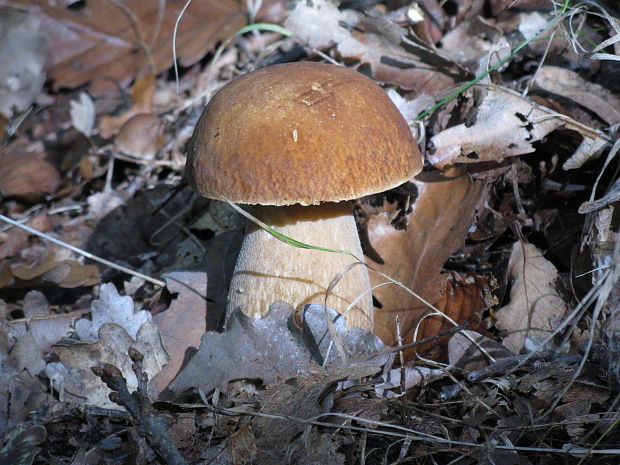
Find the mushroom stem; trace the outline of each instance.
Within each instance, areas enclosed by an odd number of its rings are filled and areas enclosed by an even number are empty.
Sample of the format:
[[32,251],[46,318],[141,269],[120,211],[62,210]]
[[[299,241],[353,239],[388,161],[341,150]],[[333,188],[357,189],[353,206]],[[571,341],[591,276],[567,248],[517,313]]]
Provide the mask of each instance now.
[[[227,315],[239,307],[246,316],[254,318],[264,317],[272,303],[279,300],[287,302],[297,309],[308,303],[324,304],[326,291],[333,279],[344,273],[341,279],[328,295],[327,305],[340,313],[344,313],[351,302],[360,298],[346,315],[349,327],[358,326],[369,330],[373,330],[373,310],[369,276],[366,266],[359,265],[346,269],[357,260],[349,255],[295,247],[280,241],[255,224],[249,223],[233,276],[229,293]],[[350,202],[342,202],[308,206],[256,206],[251,209],[253,214],[283,234],[303,243],[339,250],[348,250],[362,260],[363,255]]]

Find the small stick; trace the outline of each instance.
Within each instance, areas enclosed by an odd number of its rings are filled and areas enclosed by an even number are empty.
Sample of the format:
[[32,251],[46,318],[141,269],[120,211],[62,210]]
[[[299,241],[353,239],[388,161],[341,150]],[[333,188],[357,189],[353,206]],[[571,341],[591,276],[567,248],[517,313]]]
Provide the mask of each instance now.
[[[401,348],[399,351],[400,371],[400,379],[401,401],[402,405],[401,416],[401,421],[404,423],[406,419],[407,402],[406,389],[406,376],[405,363],[404,352]],[[396,333],[398,346],[401,347],[403,346],[403,341],[401,331],[400,319],[399,316],[396,316]]]
[[164,415],[160,414],[151,406],[147,392],[148,375],[144,372],[142,367],[143,355],[131,346],[128,351],[132,364],[132,369],[138,380],[137,391],[130,393],[122,373],[115,365],[105,363],[101,366],[91,366],[91,371],[97,376],[113,391],[108,395],[111,401],[125,408],[132,418],[141,436],[145,437],[157,454],[164,460],[167,465],[188,465],[179,452],[170,435],[168,419]]

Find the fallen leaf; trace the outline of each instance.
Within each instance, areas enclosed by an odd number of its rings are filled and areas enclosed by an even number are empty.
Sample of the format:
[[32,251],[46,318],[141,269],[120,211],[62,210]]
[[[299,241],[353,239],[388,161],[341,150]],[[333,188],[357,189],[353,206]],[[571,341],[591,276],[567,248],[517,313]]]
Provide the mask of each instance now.
[[20,427],[10,433],[5,439],[4,447],[0,451],[0,463],[4,464],[27,465],[32,465],[38,454],[42,449],[38,446],[46,440],[47,436],[47,432],[44,426],[40,425],[36,425],[25,428]]
[[16,368],[18,372],[27,371],[30,376],[36,377],[43,373],[45,369],[45,362],[41,353],[37,347],[31,332],[26,332],[16,342],[7,358],[8,363]]
[[501,59],[510,54],[511,46],[500,29],[479,16],[462,21],[458,26],[446,33],[442,39],[440,52],[447,58],[462,65],[477,75],[481,74],[491,67],[497,64]]
[[115,89],[115,84],[125,88],[130,81],[142,72],[150,71],[159,74],[172,66],[172,38],[176,20],[187,2],[187,7],[181,19],[176,35],[176,46],[177,58],[182,66],[187,67],[201,59],[216,43],[232,35],[247,22],[246,5],[233,0],[201,1],[170,0],[165,2],[154,2],[150,0],[129,0],[125,2],[114,2],[88,1],[79,9],[53,4],[43,0],[33,0],[29,6],[30,16],[39,19],[50,44],[50,51],[46,69],[55,89],[66,87],[73,88],[93,81],[89,91],[95,96],[106,90]]
[[99,131],[101,136],[107,138],[111,137],[118,133],[121,127],[131,118],[136,115],[144,113],[153,113],[153,101],[156,88],[155,74],[149,73],[136,79],[132,86],[132,104],[127,110],[116,116],[103,115],[100,120]]
[[79,96],[79,100],[74,100],[70,101],[70,114],[73,127],[83,134],[86,137],[91,137],[95,120],[95,110],[93,102],[89,95],[82,91]]
[[[406,230],[397,230],[390,223],[386,214],[371,217],[368,226],[368,236],[372,247],[379,253],[385,264],[380,264],[368,259],[371,266],[400,282],[431,303],[437,301],[444,289],[447,277],[439,274],[448,257],[463,245],[465,235],[471,224],[475,210],[485,190],[485,184],[472,182],[464,169],[459,168],[445,173],[430,172],[420,175],[413,181],[418,191],[418,196],[412,204],[412,212],[407,216],[408,225]],[[395,343],[395,317],[399,316],[403,336],[410,338],[419,319],[430,311],[428,307],[403,289],[392,285],[376,288],[372,293],[381,303],[381,308],[375,311],[375,326],[374,333],[390,346]],[[370,273],[373,287],[386,280],[375,273]],[[425,333],[418,338],[432,335]]]
[[[14,227],[6,232],[0,233],[0,260],[10,257],[16,254],[26,246],[30,237],[30,233],[16,227]],[[34,229],[43,232],[48,231],[52,226],[51,222],[47,214],[42,213],[34,216],[28,219],[25,224]],[[11,268],[8,262],[6,264],[5,272]]]
[[423,41],[429,44],[436,44],[442,40],[443,32],[446,29],[449,18],[445,11],[440,5],[438,0],[422,0],[412,5],[406,10],[406,17],[398,21],[399,23],[414,22],[414,33]]
[[312,465],[316,464],[327,465],[344,465],[346,462],[346,455],[342,448],[345,442],[342,438],[332,434],[327,434],[319,432],[318,428],[311,428],[307,433],[297,437],[289,447],[291,457],[296,457],[296,465]]
[[86,200],[88,204],[88,216],[90,220],[98,221],[117,208],[122,206],[125,202],[125,198],[117,192],[112,190],[105,190],[103,191],[94,193],[88,196]]
[[526,338],[539,342],[548,337],[559,323],[567,310],[567,304],[559,295],[556,286],[558,272],[551,262],[544,258],[541,251],[532,244],[517,242],[513,246],[508,269],[512,285],[509,303],[497,311],[495,327],[509,333],[502,341],[504,345],[514,353],[519,353],[523,348]]
[[594,112],[610,126],[620,123],[620,99],[607,89],[600,85],[585,80],[577,73],[568,69],[554,66],[543,66],[537,71],[533,83],[536,88],[564,97],[576,102]]
[[83,265],[77,261],[73,260],[64,260],[58,261],[52,258],[49,258],[42,263],[33,266],[23,265],[19,265],[12,268],[13,277],[23,281],[30,281],[27,283],[19,283],[20,286],[31,286],[35,284],[47,284],[52,283],[65,288],[73,288],[83,286],[91,286],[99,282],[99,269],[97,265]]
[[[498,342],[484,336],[474,331],[464,330],[452,336],[448,344],[448,358],[450,365],[458,367],[468,371],[478,370],[489,365],[490,361],[486,354],[490,355],[497,361],[505,358],[514,357],[514,353]],[[486,353],[482,353],[480,346]]]
[[144,355],[143,369],[150,379],[160,372],[167,361],[167,355],[161,343],[158,330],[150,321],[140,327],[134,340],[122,327],[114,323],[105,323],[99,329],[97,342],[88,343],[66,340],[53,346],[53,350],[67,370],[68,375],[60,382],[69,402],[73,402],[111,409],[119,410],[123,408],[109,400],[108,395],[111,391],[98,377],[93,374],[90,368],[94,366],[100,366],[105,363],[113,364],[120,369],[127,382],[127,387],[131,393],[137,389],[137,380],[132,369],[132,362],[127,354],[128,348],[133,347]]
[[72,322],[76,315],[68,315],[63,317],[62,315],[51,315],[48,301],[44,294],[37,290],[31,290],[25,295],[23,303],[23,309],[24,317],[32,320],[28,322],[28,328],[32,335],[36,346],[42,355],[46,354],[50,349],[52,345],[56,343],[64,337],[69,335],[72,330]]
[[[330,335],[325,333],[318,324],[312,324],[312,330],[304,333],[291,322],[294,312],[290,305],[282,302],[277,302],[271,305],[268,315],[261,319],[250,319],[238,311],[233,314],[227,324],[227,329],[224,333],[208,332],[204,334],[198,351],[169,386],[169,392],[165,392],[166,399],[173,393],[179,394],[189,388],[201,388],[206,394],[217,388],[226,392],[229,381],[245,379],[261,380],[265,385],[295,377],[309,370],[319,369],[320,353],[320,340],[327,339],[322,347],[325,351],[322,356],[326,358],[326,350],[330,343]],[[345,349],[352,352],[361,347],[367,353],[381,346],[369,332],[350,331],[346,329],[346,317],[340,317],[339,336]],[[347,360],[350,365],[373,371],[378,366],[377,362],[357,363],[357,358]],[[319,306],[309,306],[311,313],[316,312]],[[340,363],[338,357],[334,355],[333,360]],[[334,311],[330,309],[328,314],[335,316]]]
[[31,147],[23,147],[17,144],[13,144],[8,149],[0,146],[0,193],[4,196],[13,196],[22,198],[28,201],[37,201],[42,199],[45,195],[54,193],[60,185],[60,175],[54,166],[45,160],[46,154],[41,144],[36,144]]
[[573,156],[563,164],[565,169],[578,167],[588,158],[598,154],[610,141],[600,132],[585,126],[568,117],[536,104],[530,100],[508,89],[489,84],[485,86],[476,86],[483,94],[482,101],[465,123],[448,128],[431,138],[428,159],[434,165],[441,168],[454,163],[476,163],[486,161],[500,161],[508,157],[534,152],[533,143],[540,140],[551,132],[558,129],[570,129],[576,131],[583,136],[583,140]]
[[14,426],[20,424],[24,424],[31,415],[33,411],[40,407],[46,398],[46,394],[38,377],[32,377],[26,371],[18,372],[15,367],[10,364],[4,355],[0,357],[0,435],[4,437],[8,430]]
[[173,272],[165,276],[168,291],[176,296],[167,310],[154,316],[153,321],[157,326],[161,335],[163,345],[169,356],[169,361],[165,368],[152,379],[149,385],[149,392],[155,397],[162,392],[174,377],[178,374],[183,362],[191,353],[199,348],[201,339],[206,330],[207,298],[207,275],[203,272]]
[[100,294],[99,299],[93,301],[91,305],[91,319],[84,318],[77,321],[75,327],[78,336],[82,342],[93,342],[97,341],[101,326],[107,323],[115,323],[124,329],[131,338],[136,339],[138,332],[143,325],[151,321],[151,316],[150,312],[144,310],[134,311],[134,304],[132,298],[128,296],[121,296],[118,292],[113,283],[103,283],[100,288]]
[[338,52],[345,59],[353,59],[359,61],[358,67],[370,67],[370,74],[377,80],[397,85],[404,89],[434,95],[451,86],[470,77],[469,73],[424,44],[407,34],[407,30],[389,21],[384,15],[370,11],[364,14],[348,9],[340,10],[328,0],[316,0],[312,2],[298,2],[286,21],[285,26],[301,39],[312,47],[322,49],[335,45]]
[[261,379],[267,385],[281,378],[292,377],[310,367],[311,363],[300,337],[294,335],[287,327],[287,321],[293,312],[288,304],[277,302],[271,306],[268,316],[258,320],[250,319],[238,311],[230,317],[227,330],[223,333],[209,332],[204,334],[198,351],[170,385],[169,389],[178,394],[189,388],[199,388],[208,394],[216,388],[225,391],[229,381],[241,379]]
[[580,214],[591,213],[595,211],[600,210],[611,207],[612,205],[620,200],[620,179],[618,179],[608,188],[606,193],[600,198],[595,200],[589,201],[584,202],[579,206],[578,211]]
[[[318,361],[323,367],[327,367],[353,363],[352,360],[361,360],[365,364],[381,366],[388,362],[389,355],[381,352],[385,347],[382,341],[371,332],[357,327],[347,328],[346,318],[341,318],[337,312],[330,308],[319,304],[310,304],[304,306],[302,313],[302,325],[306,343],[314,359]],[[336,334],[341,349],[337,349],[327,323],[327,317],[332,321],[331,328]],[[345,358],[343,361],[340,351],[344,352]]]
[[[432,305],[442,314],[431,314],[424,319],[419,326],[416,340],[435,335],[450,328],[454,325],[442,315],[446,315],[459,324],[469,322],[469,328],[477,331],[484,330],[481,326],[481,316],[484,311],[489,308],[488,299],[492,292],[488,277],[472,275],[463,276],[455,273],[441,274],[445,279],[445,286],[441,295]],[[433,349],[429,356],[436,358],[443,358],[445,346],[449,336],[418,346],[415,350],[420,353]]]

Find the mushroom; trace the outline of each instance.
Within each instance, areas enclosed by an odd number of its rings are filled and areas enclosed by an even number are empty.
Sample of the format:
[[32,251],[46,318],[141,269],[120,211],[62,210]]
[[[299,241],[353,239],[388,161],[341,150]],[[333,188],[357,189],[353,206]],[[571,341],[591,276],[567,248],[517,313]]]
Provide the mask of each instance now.
[[[309,62],[300,62],[267,67],[236,78],[220,89],[206,107],[189,142],[186,172],[190,185],[203,196],[249,205],[251,213],[283,234],[304,243],[337,250],[347,250],[364,259],[350,202],[345,201],[390,189],[407,181],[422,169],[422,158],[407,123],[386,94],[374,81],[353,70],[339,66]],[[299,309],[307,303],[323,303],[326,290],[335,277],[342,275],[341,280],[329,293],[328,305],[341,313],[351,307],[347,315],[349,325],[373,330],[373,310],[368,271],[364,266],[347,267],[355,261],[351,256],[295,247],[282,242],[253,223],[248,225],[230,287],[227,314],[239,307],[246,316],[260,318],[266,315],[271,304],[280,299]]]
[[152,113],[138,113],[126,121],[121,128],[116,138],[116,144],[119,151],[131,156],[138,158],[152,159],[163,143],[162,128],[162,123],[157,115]]

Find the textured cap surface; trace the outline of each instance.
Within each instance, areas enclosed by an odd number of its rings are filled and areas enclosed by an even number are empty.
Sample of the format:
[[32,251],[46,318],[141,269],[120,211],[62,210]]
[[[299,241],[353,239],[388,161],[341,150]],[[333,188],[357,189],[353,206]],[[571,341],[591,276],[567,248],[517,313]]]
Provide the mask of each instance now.
[[389,189],[407,181],[421,170],[422,158],[407,123],[387,95],[374,81],[355,71],[339,66],[308,62],[299,62],[268,67],[234,79],[217,92],[204,111],[189,143],[186,173],[192,187],[206,197],[227,199],[237,203],[270,205],[315,204],[324,201],[348,200]]

